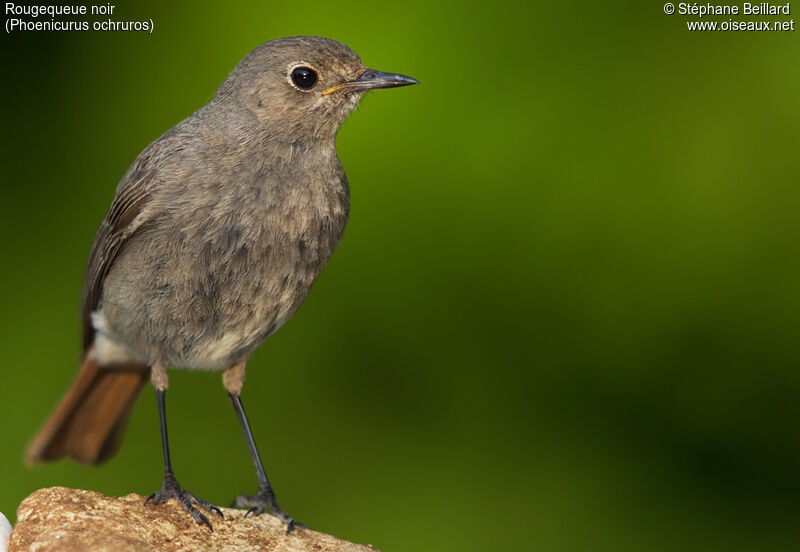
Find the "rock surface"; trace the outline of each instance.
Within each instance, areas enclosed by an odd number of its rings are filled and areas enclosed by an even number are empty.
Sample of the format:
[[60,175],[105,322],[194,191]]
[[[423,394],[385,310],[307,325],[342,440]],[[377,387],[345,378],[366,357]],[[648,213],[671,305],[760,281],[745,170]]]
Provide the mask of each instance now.
[[343,541],[331,536],[299,527],[287,536],[282,522],[268,514],[244,518],[244,510],[222,508],[225,520],[214,514],[208,516],[214,527],[213,534],[207,527],[197,524],[173,499],[162,505],[143,505],[145,497],[133,494],[118,498],[108,497],[96,492],[58,487],[37,490],[25,499],[17,510],[18,520],[12,532],[8,550],[14,552],[41,550],[54,551],[86,551],[101,552],[122,551],[198,551],[231,552],[235,551],[316,552],[375,552],[372,548]]

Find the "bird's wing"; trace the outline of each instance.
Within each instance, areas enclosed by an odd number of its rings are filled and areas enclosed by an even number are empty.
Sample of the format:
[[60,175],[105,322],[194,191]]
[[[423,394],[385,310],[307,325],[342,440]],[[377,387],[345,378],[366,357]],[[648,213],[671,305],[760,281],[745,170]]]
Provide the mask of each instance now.
[[158,170],[158,163],[164,156],[159,154],[158,140],[147,148],[132,165],[120,183],[108,212],[95,237],[89,258],[87,271],[84,281],[81,306],[83,330],[83,349],[85,354],[89,349],[94,339],[94,330],[91,319],[91,314],[97,307],[101,297],[104,280],[124,242],[151,217],[147,207],[159,185]]

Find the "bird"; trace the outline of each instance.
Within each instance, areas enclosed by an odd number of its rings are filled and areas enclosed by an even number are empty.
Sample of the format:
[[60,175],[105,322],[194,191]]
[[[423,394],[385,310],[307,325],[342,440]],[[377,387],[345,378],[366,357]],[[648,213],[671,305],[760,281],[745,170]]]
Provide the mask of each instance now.
[[336,152],[336,137],[340,127],[367,91],[420,84],[411,76],[368,69],[354,51],[340,42],[324,37],[300,36],[271,40],[255,48],[236,65],[207,104],[164,133],[139,154],[117,185],[115,196],[92,244],[81,299],[83,350],[80,368],[70,388],[33,438],[25,456],[30,465],[67,457],[86,464],[100,464],[119,450],[132,409],[149,379],[156,391],[165,475],[161,488],[149,496],[145,503],[161,504],[173,497],[195,520],[214,531],[207,514],[223,515],[219,508],[181,487],[175,475],[170,458],[165,399],[169,383],[168,368],[221,371],[223,385],[231,400],[256,470],[258,489],[255,495],[239,494],[233,504],[256,516],[268,510],[285,523],[287,533],[299,524],[279,506],[260,457],[241,398],[248,356],[295,313],[340,241],[349,213],[350,187]]

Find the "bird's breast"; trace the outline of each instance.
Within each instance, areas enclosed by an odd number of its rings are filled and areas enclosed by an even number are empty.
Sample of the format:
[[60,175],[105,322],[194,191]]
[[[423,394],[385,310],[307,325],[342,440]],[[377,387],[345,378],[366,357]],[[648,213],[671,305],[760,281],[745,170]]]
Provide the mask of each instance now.
[[245,356],[286,322],[300,305],[338,244],[347,220],[349,205],[348,182],[339,167],[300,171],[289,168],[260,175],[234,174],[223,183],[200,179],[204,186],[187,187],[167,198],[163,215],[131,238],[106,279],[102,310],[122,343],[144,358],[173,365],[218,370]]
[[198,300],[212,313],[203,320],[204,334],[216,336],[199,345],[196,354],[200,363],[204,357],[224,360],[249,352],[286,322],[301,304],[313,283],[336,248],[347,221],[349,199],[343,174],[316,174],[310,171],[302,175],[290,176],[288,182],[266,182],[259,189],[267,193],[254,192],[252,201],[242,205],[237,215],[226,212],[211,218],[214,222],[206,230],[206,240],[198,257],[207,275],[194,283]]

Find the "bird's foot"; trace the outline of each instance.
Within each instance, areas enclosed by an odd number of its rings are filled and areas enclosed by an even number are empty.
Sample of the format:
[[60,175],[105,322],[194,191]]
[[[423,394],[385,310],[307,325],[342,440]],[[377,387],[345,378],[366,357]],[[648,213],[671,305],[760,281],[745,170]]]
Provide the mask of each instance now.
[[205,524],[213,533],[213,528],[207,516],[200,512],[194,505],[198,506],[210,513],[214,512],[224,519],[224,517],[220,509],[206,501],[197,497],[193,494],[180,486],[171,470],[166,470],[164,481],[162,488],[158,491],[150,495],[145,501],[145,505],[152,501],[155,504],[162,504],[173,497],[194,519],[199,524]]
[[288,534],[296,527],[308,528],[308,526],[297,521],[278,506],[272,489],[268,486],[260,486],[256,496],[242,494],[236,497],[231,506],[238,508],[249,508],[245,516],[246,517],[252,514],[257,516],[268,510],[273,515],[282,521],[286,524],[286,534]]

